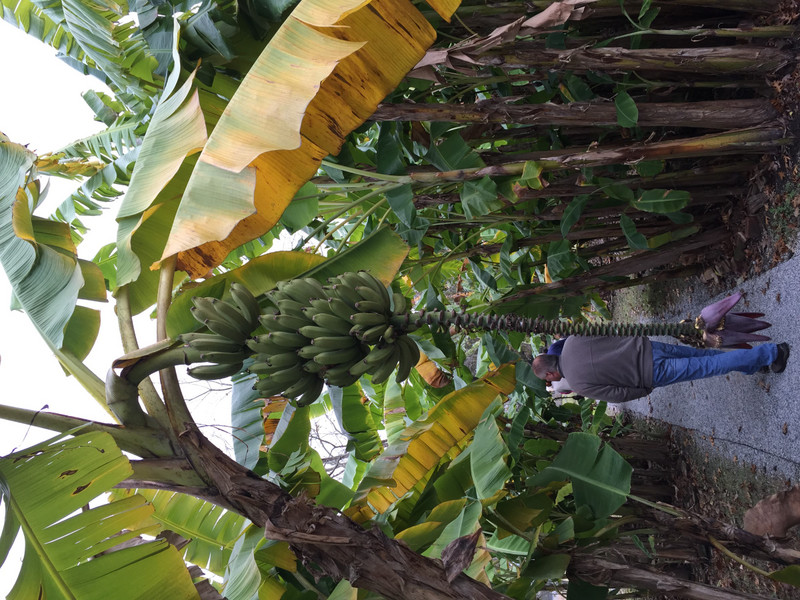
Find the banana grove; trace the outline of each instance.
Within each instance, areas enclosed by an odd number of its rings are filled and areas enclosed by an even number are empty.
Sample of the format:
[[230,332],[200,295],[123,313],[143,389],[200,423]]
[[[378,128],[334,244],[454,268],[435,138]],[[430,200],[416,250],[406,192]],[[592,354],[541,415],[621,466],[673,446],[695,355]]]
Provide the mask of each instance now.
[[[750,559],[769,560],[771,570],[759,572],[777,585],[799,584],[795,551],[670,504],[669,490],[654,483],[640,465],[670,466],[661,440],[638,440],[590,400],[557,408],[524,357],[572,319],[579,331],[620,335],[666,333],[697,341],[703,333],[691,323],[650,330],[596,322],[607,314],[600,292],[689,272],[712,246],[734,249],[729,214],[749,203],[739,192],[760,158],[791,143],[769,81],[794,67],[794,20],[775,2],[549,0],[521,3],[292,0],[102,3],[60,1],[0,3],[2,18],[57,49],[74,65],[103,79],[115,93],[84,95],[106,130],[48,154],[35,155],[21,141],[0,137],[0,258],[16,298],[61,365],[109,415],[107,423],[33,409],[0,406],[0,418],[56,431],[55,438],[0,459],[5,518],[0,553],[4,557],[20,529],[26,546],[23,565],[10,598],[519,598],[557,589],[579,598],[609,598],[622,588],[668,590],[677,597],[735,599],[742,594],[686,580],[673,563],[705,544],[755,570]],[[187,400],[189,381],[230,378],[231,411],[215,423],[232,427],[230,456],[208,441]],[[310,438],[317,418],[331,413],[343,437],[342,474],[334,478]],[[122,351],[99,376],[85,365],[101,327],[119,328]],[[91,234],[92,216],[114,207],[117,233],[94,257],[81,256],[80,241]],[[36,214],[51,176],[82,183],[52,216]],[[140,348],[132,317],[150,311],[157,342]],[[102,322],[95,303],[113,300],[117,323]]]

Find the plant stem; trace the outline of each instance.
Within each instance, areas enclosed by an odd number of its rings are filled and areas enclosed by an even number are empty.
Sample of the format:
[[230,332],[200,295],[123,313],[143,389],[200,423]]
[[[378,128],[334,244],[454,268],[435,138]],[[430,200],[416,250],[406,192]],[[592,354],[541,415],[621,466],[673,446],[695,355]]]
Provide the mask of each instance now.
[[739,557],[729,550],[713,536],[709,534],[708,538],[709,542],[719,551],[726,556],[750,570],[765,577],[769,577],[769,573],[761,569]]
[[173,451],[163,432],[155,429],[143,428],[122,427],[117,425],[99,423],[75,417],[59,414],[0,405],[0,419],[20,423],[31,426],[39,427],[53,431],[64,432],[85,424],[85,431],[101,431],[110,434],[121,449],[136,455],[144,457],[171,456]]
[[[117,319],[124,352],[129,353],[139,349],[138,342],[133,324],[132,315],[130,307],[129,286],[125,285],[117,291],[115,311],[117,315]],[[144,378],[139,385],[139,392],[146,410],[161,426],[167,429],[169,422],[166,409],[153,383],[149,378]]]
[[362,215],[353,225],[347,233],[345,237],[341,240],[336,252],[338,253],[343,251],[346,246],[346,244],[353,232],[373,213],[386,202],[385,197],[379,200]]
[[321,162],[321,166],[329,167],[353,174],[378,180],[396,183],[407,183],[407,179],[406,176],[400,176],[383,174],[364,170],[335,163],[325,160]]
[[[185,402],[173,364],[159,370],[165,404],[172,428],[176,435],[180,436],[187,426],[195,423]],[[172,289],[177,256],[173,254],[161,263],[157,303],[157,340],[163,340],[167,339],[166,330],[166,323],[167,313],[171,299]],[[178,348],[181,353],[186,351],[182,348]]]

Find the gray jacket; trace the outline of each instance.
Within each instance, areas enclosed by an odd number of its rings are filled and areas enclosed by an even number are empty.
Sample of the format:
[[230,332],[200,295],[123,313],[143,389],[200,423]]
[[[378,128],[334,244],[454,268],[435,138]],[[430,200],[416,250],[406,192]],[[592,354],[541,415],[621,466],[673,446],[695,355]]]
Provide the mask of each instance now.
[[576,393],[595,399],[611,402],[622,402],[645,396],[653,390],[653,362],[652,347],[649,339],[645,337],[570,336],[565,343],[559,361],[559,371],[569,382],[572,390]]

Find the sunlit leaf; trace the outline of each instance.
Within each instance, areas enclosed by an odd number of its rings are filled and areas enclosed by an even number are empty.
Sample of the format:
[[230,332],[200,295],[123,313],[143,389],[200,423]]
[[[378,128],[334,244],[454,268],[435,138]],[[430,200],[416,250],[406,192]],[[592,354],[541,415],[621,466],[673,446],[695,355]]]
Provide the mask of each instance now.
[[[141,495],[133,495],[123,500],[78,511],[100,494],[118,484],[132,473],[130,465],[107,433],[94,432],[67,439],[61,436],[0,460],[0,477],[5,508],[15,514],[25,536],[25,553],[19,577],[8,598],[18,600],[34,597],[63,597],[101,599],[112,596],[132,599],[141,597],[200,598],[177,551],[163,540],[143,543],[122,549],[114,549],[119,544],[144,534],[153,535],[153,526],[141,525],[154,510]],[[121,580],[138,582],[136,586],[117,586]]]

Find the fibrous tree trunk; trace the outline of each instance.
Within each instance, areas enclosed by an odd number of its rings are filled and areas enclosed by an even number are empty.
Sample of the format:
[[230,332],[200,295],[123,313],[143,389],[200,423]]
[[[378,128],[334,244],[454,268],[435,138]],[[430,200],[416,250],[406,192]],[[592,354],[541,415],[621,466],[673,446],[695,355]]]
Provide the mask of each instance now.
[[[567,104],[512,104],[492,101],[473,104],[381,104],[371,117],[372,121],[431,121],[461,123],[539,124],[543,128],[567,126],[617,126],[617,111],[612,102],[575,102]],[[638,125],[642,127],[688,127],[712,129],[734,129],[754,126],[775,119],[776,111],[766,99],[737,100],[663,103],[638,103]]]

